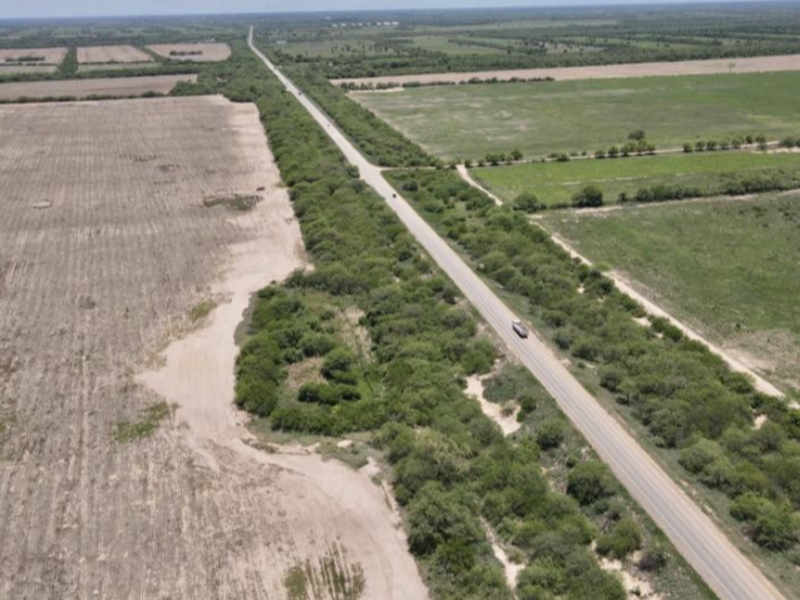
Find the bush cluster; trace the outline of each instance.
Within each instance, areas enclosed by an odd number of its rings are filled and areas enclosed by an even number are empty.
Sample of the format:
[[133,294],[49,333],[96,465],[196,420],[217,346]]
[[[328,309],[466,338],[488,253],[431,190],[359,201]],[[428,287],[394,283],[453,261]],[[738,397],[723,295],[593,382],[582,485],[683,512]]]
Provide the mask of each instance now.
[[[786,518],[780,536],[774,529],[776,511],[783,516],[800,507],[800,413],[781,400],[758,393],[743,375],[734,373],[702,344],[688,339],[663,320],[653,319],[651,328],[643,328],[630,317],[643,317],[643,308],[617,290],[611,281],[598,271],[575,262],[540,229],[512,207],[497,207],[490,203],[473,208],[457,206],[460,181],[450,173],[430,171],[395,176],[396,181],[412,176],[418,183],[419,193],[437,196],[442,205],[453,207],[434,222],[468,255],[485,276],[500,283],[506,291],[527,298],[531,313],[548,325],[547,333],[562,350],[582,361],[596,364],[602,385],[644,425],[654,443],[682,453],[684,467],[704,483],[727,494],[734,500],[749,492],[776,505],[758,512],[739,511],[747,532],[762,546],[775,549],[795,544],[798,523]],[[593,501],[603,487],[574,481],[569,488],[579,501]],[[753,182],[749,175],[737,180],[745,190],[763,186],[762,177]],[[770,424],[756,431],[753,426],[753,414],[767,415]]]

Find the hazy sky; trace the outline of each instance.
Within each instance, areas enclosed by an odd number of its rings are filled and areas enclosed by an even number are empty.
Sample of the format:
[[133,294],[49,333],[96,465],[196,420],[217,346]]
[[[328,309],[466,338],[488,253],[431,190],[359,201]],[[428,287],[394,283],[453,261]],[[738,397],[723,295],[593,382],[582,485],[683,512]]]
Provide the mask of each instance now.
[[519,6],[541,6],[630,4],[679,3],[673,0],[478,0],[0,0],[0,18],[91,16],[233,13],[237,12],[260,13],[312,10],[326,11],[331,10],[417,8],[494,7]]

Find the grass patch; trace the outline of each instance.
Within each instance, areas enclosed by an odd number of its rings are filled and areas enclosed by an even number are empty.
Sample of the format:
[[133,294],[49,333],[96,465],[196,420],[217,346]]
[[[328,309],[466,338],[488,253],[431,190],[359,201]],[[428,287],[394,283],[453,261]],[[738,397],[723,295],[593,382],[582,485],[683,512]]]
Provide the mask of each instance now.
[[658,186],[679,186],[700,190],[704,194],[719,193],[733,176],[780,172],[800,174],[800,154],[787,153],[774,154],[729,151],[714,153],[662,155],[598,160],[579,160],[567,162],[534,163],[503,167],[476,168],[471,171],[472,175],[505,202],[511,202],[523,192],[534,193],[543,205],[552,206],[570,202],[573,195],[587,185],[595,185],[603,191],[605,204],[616,203],[622,192],[633,198],[638,190]]
[[203,206],[210,208],[218,206],[223,206],[229,209],[239,211],[248,211],[255,207],[262,199],[260,195],[241,195],[238,194],[230,196],[222,196],[204,199]]
[[797,132],[796,99],[800,93],[800,80],[795,73],[756,73],[528,83],[493,85],[469,85],[414,88],[395,94],[359,93],[352,96],[432,154],[447,158],[481,158],[488,153],[507,152],[517,148],[527,156],[541,156],[558,151],[593,151],[625,140],[629,132],[636,129],[646,130],[649,140],[661,147],[678,147],[691,139],[718,139],[746,133],[763,134],[774,139]]
[[625,209],[596,216],[573,213],[547,216],[542,223],[572,241],[580,252],[624,272],[638,282],[648,295],[678,317],[708,334],[716,342],[739,348],[758,359],[767,372],[771,370],[785,382],[800,382],[800,309],[796,301],[800,294],[800,196],[765,195],[752,200],[716,201]]
[[193,306],[189,311],[189,318],[192,323],[196,323],[206,318],[213,310],[217,306],[215,301],[208,299],[203,299]]
[[117,442],[124,443],[132,442],[146,438],[152,435],[159,426],[162,421],[171,414],[171,407],[165,402],[161,402],[152,405],[144,410],[138,420],[134,421],[122,421],[117,424],[114,436]]
[[309,560],[294,566],[288,570],[284,579],[284,585],[290,600],[308,600],[312,598],[330,598],[334,600],[358,600],[363,597],[366,584],[362,566],[358,564],[348,564],[345,559],[346,552],[336,544],[325,555],[315,562]]

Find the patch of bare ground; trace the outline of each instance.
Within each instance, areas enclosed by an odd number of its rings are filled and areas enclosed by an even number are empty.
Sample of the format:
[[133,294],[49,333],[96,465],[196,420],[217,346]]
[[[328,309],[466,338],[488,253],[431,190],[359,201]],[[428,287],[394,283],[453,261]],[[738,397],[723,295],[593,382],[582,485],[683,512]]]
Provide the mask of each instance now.
[[[232,407],[234,332],[251,292],[303,265],[302,241],[286,194],[278,182],[255,107],[210,97],[0,107],[0,322],[0,414],[6,426],[0,456],[0,599],[123,598],[290,598],[285,578],[296,565],[310,563],[320,579],[343,572],[362,598],[427,598],[395,515],[370,477],[306,451],[265,453],[252,446]],[[122,444],[115,439],[120,423],[136,423],[164,397],[172,408],[152,434]],[[264,187],[263,200],[249,211],[208,210],[201,203],[208,194],[252,193]],[[211,296],[219,305],[194,324],[189,317],[193,308]],[[157,348],[166,348],[160,368],[136,377]]]
[[211,62],[227,60],[231,54],[231,48],[227,43],[195,43],[173,44],[158,44],[148,46],[148,49],[163,57],[173,60],[180,61],[203,62]]
[[741,73],[795,71],[800,70],[800,54],[745,58],[697,60],[574,67],[507,70],[458,73],[443,73],[339,79],[332,80],[332,84],[381,85],[392,84],[401,85],[414,82],[423,84],[440,83],[465,83],[475,79],[488,79],[509,80],[513,78],[530,79],[540,79],[551,78],[558,81],[593,79],[606,79],[659,76],[702,75],[724,73]]
[[77,51],[77,59],[79,64],[118,64],[145,63],[153,61],[153,57],[135,46],[129,45],[113,45],[109,46],[102,46],[80,47]]
[[85,98],[93,96],[129,97],[142,95],[148,93],[167,94],[180,82],[197,82],[197,75],[190,74],[186,75],[169,75],[134,77],[104,78],[70,80],[0,83],[0,101],[13,101],[25,98],[36,99],[55,98],[60,97]]
[[503,405],[491,402],[485,399],[484,394],[484,386],[483,381],[493,375],[491,374],[485,376],[473,375],[466,379],[467,383],[466,393],[478,400],[482,411],[485,415],[496,423],[500,428],[504,435],[508,436],[519,430],[521,426],[517,419],[520,407],[513,402]]

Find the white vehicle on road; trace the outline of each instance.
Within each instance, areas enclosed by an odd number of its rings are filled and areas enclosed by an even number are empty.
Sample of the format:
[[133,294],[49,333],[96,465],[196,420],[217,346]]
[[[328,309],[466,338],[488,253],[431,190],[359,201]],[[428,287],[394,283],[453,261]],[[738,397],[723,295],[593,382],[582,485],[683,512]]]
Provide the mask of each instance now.
[[512,322],[512,328],[519,337],[524,339],[529,337],[529,333],[528,329],[524,326],[522,322],[517,320]]

